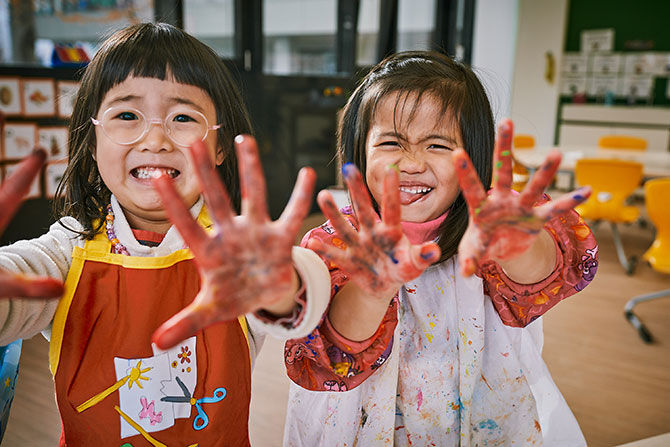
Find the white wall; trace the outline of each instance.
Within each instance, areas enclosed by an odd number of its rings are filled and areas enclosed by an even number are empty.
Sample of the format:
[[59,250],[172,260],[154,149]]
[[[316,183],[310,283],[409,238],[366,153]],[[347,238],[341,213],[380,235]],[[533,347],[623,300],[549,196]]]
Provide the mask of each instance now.
[[[568,0],[519,0],[519,26],[511,107],[516,132],[534,135],[538,146],[553,146],[559,94],[560,68],[566,23]],[[549,82],[545,79],[546,55],[548,51],[552,52],[555,61],[553,82]]]
[[477,0],[474,20],[473,41],[472,66],[488,93],[496,122],[502,118],[510,116],[512,87],[515,67],[514,65],[517,34],[518,5],[520,0]]

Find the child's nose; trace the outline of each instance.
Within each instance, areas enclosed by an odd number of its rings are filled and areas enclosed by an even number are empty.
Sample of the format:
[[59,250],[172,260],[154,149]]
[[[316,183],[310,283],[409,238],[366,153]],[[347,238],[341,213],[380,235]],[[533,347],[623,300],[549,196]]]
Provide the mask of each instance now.
[[421,151],[414,151],[410,149],[402,151],[400,160],[397,164],[400,171],[411,173],[417,172],[421,172],[425,170],[426,164],[425,159]]
[[150,122],[149,127],[145,136],[140,142],[142,150],[159,151],[169,151],[173,149],[173,144],[166,131],[163,126],[163,123],[156,120]]

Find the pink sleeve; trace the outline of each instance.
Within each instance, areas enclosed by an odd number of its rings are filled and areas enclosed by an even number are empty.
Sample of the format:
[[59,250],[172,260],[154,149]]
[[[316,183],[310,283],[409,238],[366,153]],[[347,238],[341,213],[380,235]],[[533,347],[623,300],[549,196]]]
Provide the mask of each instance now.
[[[327,310],[319,325],[307,337],[287,341],[285,347],[285,363],[289,377],[297,384],[306,389],[317,391],[345,391],[356,387],[374,372],[386,359],[391,351],[393,333],[397,323],[397,296],[391,303],[376,333],[367,340],[356,342],[346,339],[333,328],[327,317]],[[321,226],[310,231],[303,239],[301,245],[305,246],[309,239],[317,238],[324,242],[337,247],[344,243],[335,235],[332,227],[327,222]],[[331,275],[331,299],[348,280],[346,274],[329,261],[325,260]],[[343,214],[356,229],[357,225],[349,209],[344,209]]]
[[585,288],[595,276],[598,264],[598,246],[593,233],[576,211],[570,211],[551,220],[545,225],[545,229],[553,236],[558,255],[555,269],[547,278],[536,284],[524,285],[516,283],[506,276],[499,265],[494,262],[485,263],[480,269],[479,275],[484,279],[484,291],[491,299],[504,324],[514,327],[524,327],[562,300]]

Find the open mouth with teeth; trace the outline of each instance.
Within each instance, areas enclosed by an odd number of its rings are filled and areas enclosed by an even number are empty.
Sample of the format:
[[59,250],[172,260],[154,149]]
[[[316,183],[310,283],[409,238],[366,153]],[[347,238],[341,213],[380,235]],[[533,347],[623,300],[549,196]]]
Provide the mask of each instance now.
[[400,186],[400,200],[402,205],[407,205],[423,198],[430,193],[433,189],[432,187],[424,186]]
[[176,169],[163,167],[157,167],[141,166],[143,167],[138,167],[131,170],[130,173],[134,178],[142,180],[148,179],[155,178],[161,175],[161,174],[166,175],[172,178],[176,178],[180,173],[180,171]]

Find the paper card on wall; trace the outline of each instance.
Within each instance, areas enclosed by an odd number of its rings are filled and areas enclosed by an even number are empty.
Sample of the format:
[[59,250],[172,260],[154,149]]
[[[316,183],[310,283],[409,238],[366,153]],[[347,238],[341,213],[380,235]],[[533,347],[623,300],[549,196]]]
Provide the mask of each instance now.
[[33,123],[5,123],[3,134],[3,155],[5,159],[21,159],[29,155],[35,147],[37,142],[37,126]]
[[609,29],[585,30],[581,32],[581,51],[585,53],[608,51],[614,51],[614,29]]
[[18,77],[0,77],[0,109],[6,116],[21,115],[23,111],[20,80]]
[[605,75],[616,74],[620,72],[622,59],[621,54],[615,53],[599,53],[591,55],[591,73]]
[[600,74],[595,74],[587,79],[587,95],[592,96],[603,97],[607,92],[611,92],[620,97],[622,93],[622,83],[619,75],[615,74],[604,75]]
[[587,72],[587,55],[583,53],[569,52],[564,54],[561,63],[561,72],[566,73],[583,74]]
[[563,73],[561,77],[561,90],[560,88],[561,95],[573,95],[586,92],[586,74],[569,74]]
[[24,111],[24,116],[54,116],[56,112],[55,92],[55,88],[53,79],[36,79],[24,78],[22,82],[23,87]]
[[[119,388],[119,405],[121,410],[136,423],[148,432],[154,432],[166,429],[174,425],[174,417],[171,403],[159,400],[165,395],[160,391],[163,387],[162,381],[170,380],[169,361],[166,353],[148,358],[126,359],[115,357],[114,362],[117,381],[130,376],[127,382]],[[123,417],[119,416],[121,423],[121,439],[140,433],[127,422]]]
[[60,160],[67,157],[68,132],[67,128],[61,126],[59,127],[42,127],[38,128],[38,144],[47,151],[48,159],[53,160]]
[[58,81],[57,86],[57,100],[58,116],[64,118],[69,118],[72,114],[74,103],[80,85],[78,82],[68,81]]
[[628,97],[633,97],[637,99],[644,99],[650,96],[653,86],[653,77],[650,75],[628,75],[623,78],[623,87],[622,95]]
[[624,72],[628,74],[639,75],[652,74],[656,68],[656,53],[634,53],[632,54],[626,54],[624,60]]
[[45,184],[45,196],[52,199],[55,195],[57,187],[61,180],[64,174],[67,167],[67,161],[61,160],[62,161],[51,162],[46,165],[45,170],[44,182]]
[[670,53],[656,53],[655,62],[655,66],[653,70],[653,74],[660,76],[670,76]]
[[[192,395],[197,383],[197,366],[196,343],[196,337],[194,336],[180,343],[174,347],[166,351],[161,350],[155,346],[152,347],[155,355],[163,353],[168,355],[170,365],[171,381],[165,382],[162,391],[165,395],[181,395],[183,391],[176,380],[177,376]],[[173,403],[175,418],[189,418],[191,411],[191,405],[183,403]]]
[[[33,181],[31,185],[30,189],[25,198],[36,198],[41,196],[41,190],[40,185],[41,183],[39,174]],[[18,167],[18,163],[11,164],[5,165],[4,170],[4,174],[3,181],[7,179]]]

